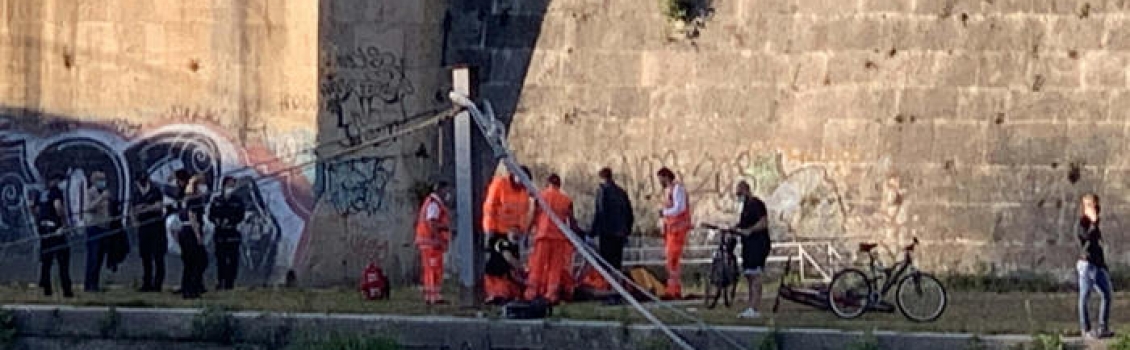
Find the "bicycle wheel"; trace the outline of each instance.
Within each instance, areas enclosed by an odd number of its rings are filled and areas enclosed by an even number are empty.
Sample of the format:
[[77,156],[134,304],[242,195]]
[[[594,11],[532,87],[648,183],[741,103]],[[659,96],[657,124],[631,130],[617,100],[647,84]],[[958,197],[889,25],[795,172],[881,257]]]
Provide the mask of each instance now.
[[708,309],[712,309],[716,306],[719,299],[723,295],[722,280],[724,277],[724,270],[723,261],[720,257],[715,257],[712,262],[705,286],[704,295],[704,306]]
[[730,307],[737,298],[736,294],[740,279],[740,267],[737,263],[737,259],[732,255],[728,257],[728,266],[730,267],[727,272],[727,279],[730,283],[724,288],[726,291],[726,296],[724,299],[726,307]]
[[899,282],[896,294],[896,302],[901,313],[910,320],[917,322],[932,322],[942,315],[947,305],[947,296],[944,286],[934,277],[928,274],[915,272],[902,278]]
[[873,287],[864,273],[858,269],[848,268],[837,273],[829,286],[827,294],[827,301],[831,311],[839,317],[849,319],[858,317],[864,313],[869,303],[869,296],[871,295]]

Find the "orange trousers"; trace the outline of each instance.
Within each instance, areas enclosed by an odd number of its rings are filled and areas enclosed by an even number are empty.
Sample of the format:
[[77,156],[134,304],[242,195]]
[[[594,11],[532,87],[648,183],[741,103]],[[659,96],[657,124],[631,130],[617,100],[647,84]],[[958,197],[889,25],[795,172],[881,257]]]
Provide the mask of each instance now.
[[440,294],[442,285],[444,258],[444,251],[441,247],[419,245],[421,260],[422,273],[421,276],[424,300],[429,303],[444,300]]
[[497,299],[506,300],[513,300],[520,297],[520,289],[517,283],[508,277],[485,275],[484,278],[484,287],[487,300]]
[[559,301],[559,293],[566,282],[566,275],[570,270],[574,252],[574,248],[568,240],[556,239],[537,239],[529,261],[529,276],[525,298],[531,300],[540,295],[551,302]]
[[688,230],[673,230],[665,233],[665,239],[666,267],[668,273],[668,277],[665,296],[678,298],[682,296],[681,289],[681,257],[686,241]]

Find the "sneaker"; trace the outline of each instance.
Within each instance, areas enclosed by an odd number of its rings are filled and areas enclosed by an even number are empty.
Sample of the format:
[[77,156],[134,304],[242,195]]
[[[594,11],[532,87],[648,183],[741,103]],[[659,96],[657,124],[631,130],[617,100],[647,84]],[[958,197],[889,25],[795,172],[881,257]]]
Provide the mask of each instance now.
[[1098,340],[1098,338],[1095,331],[1083,331],[1082,334],[1082,338],[1086,341],[1093,341]]
[[756,319],[761,317],[761,316],[758,312],[751,308],[748,308],[738,315],[738,318],[749,319]]
[[1100,339],[1109,338],[1113,337],[1115,334],[1111,331],[1110,330],[1105,328],[1100,328],[1102,329],[1093,331],[1093,336]]

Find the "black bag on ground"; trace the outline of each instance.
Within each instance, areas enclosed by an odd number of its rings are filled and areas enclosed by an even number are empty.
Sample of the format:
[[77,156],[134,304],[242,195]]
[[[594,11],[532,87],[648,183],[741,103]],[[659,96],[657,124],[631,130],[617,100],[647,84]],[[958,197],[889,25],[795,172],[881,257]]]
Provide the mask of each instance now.
[[509,302],[502,307],[502,317],[508,319],[539,319],[549,317],[552,313],[552,306],[545,300],[540,298],[532,301],[524,301],[520,300]]

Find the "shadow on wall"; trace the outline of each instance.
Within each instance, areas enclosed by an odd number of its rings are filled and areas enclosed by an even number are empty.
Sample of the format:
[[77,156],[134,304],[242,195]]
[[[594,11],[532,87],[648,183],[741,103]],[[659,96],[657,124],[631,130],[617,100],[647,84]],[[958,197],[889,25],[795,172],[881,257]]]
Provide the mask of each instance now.
[[[301,243],[313,201],[309,181],[296,169],[281,161],[264,145],[239,146],[235,136],[213,125],[194,122],[182,123],[174,119],[140,126],[126,121],[89,122],[70,117],[44,114],[25,109],[0,107],[0,245],[0,257],[3,280],[34,281],[37,244],[31,224],[32,214],[28,208],[29,199],[43,190],[47,173],[56,172],[66,174],[65,192],[68,210],[77,225],[80,196],[87,174],[99,170],[107,175],[108,189],[118,201],[129,203],[135,174],[145,173],[154,184],[168,184],[173,170],[182,169],[204,175],[210,188],[217,189],[223,176],[234,176],[243,184],[235,194],[247,203],[247,220],[238,228],[244,236],[241,258],[241,281],[258,284],[276,281],[291,267],[296,256],[301,254]],[[124,275],[127,283],[140,274],[132,257],[127,260]],[[69,240],[76,255],[83,247],[81,234]],[[179,268],[170,267],[168,281],[175,281]],[[136,234],[127,228],[132,240],[136,241]],[[72,257],[72,264],[83,260]],[[136,243],[130,248],[136,254]]]
[[[450,0],[444,23],[444,66],[463,64],[477,67],[478,85],[476,101],[489,100],[498,118],[509,128],[518,105],[533,51],[541,34],[545,13],[551,0]],[[489,151],[477,152],[478,159],[484,166],[480,169],[484,179],[488,179],[494,172],[498,164]],[[489,149],[487,145],[475,145],[476,149]],[[445,174],[453,173],[453,169],[444,169]]]

